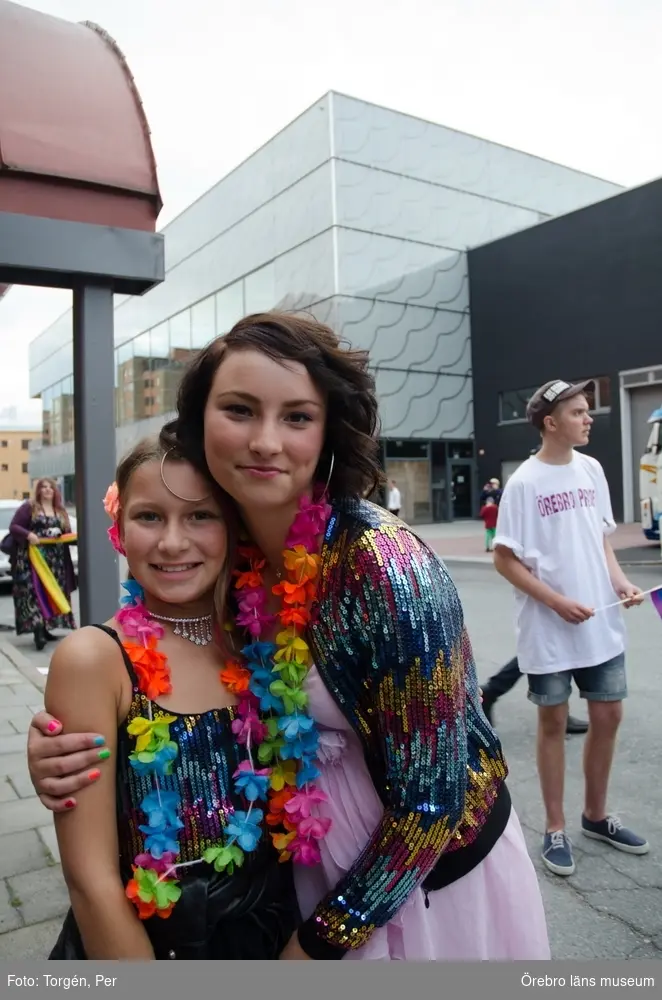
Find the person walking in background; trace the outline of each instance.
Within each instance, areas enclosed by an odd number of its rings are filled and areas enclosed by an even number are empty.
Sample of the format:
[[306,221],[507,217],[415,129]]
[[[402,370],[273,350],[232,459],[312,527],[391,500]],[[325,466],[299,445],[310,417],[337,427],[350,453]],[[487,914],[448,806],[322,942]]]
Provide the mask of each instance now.
[[500,480],[497,478],[491,478],[484,486],[480,496],[480,508],[484,506],[488,499],[492,499],[497,506],[498,507],[503,492],[500,486]]
[[572,678],[588,703],[589,727],[584,750],[585,797],[581,821],[582,834],[630,854],[646,854],[650,845],[607,812],[608,783],[627,685],[625,663],[625,627],[620,607],[613,605],[620,600],[628,607],[642,603],[641,591],[623,573],[607,537],[615,528],[607,480],[599,462],[575,450],[588,444],[592,422],[586,392],[594,385],[591,381],[574,385],[559,379],[544,384],[530,399],[526,416],[543,437],[540,451],[522,464],[508,481],[501,500],[495,543],[495,569],[515,587],[517,611],[517,655],[520,669],[528,675],[529,699],[539,707],[537,761],[546,818],[542,849],[543,864],[555,874],[567,876],[575,871],[572,845],[564,826],[564,740]]
[[398,518],[402,504],[401,495],[395,480],[390,480],[387,502],[387,510]]
[[[57,614],[41,599],[29,554],[29,545],[39,545],[40,539],[56,539],[72,531],[70,521],[56,484],[52,479],[44,478],[37,482],[33,500],[28,500],[19,507],[12,520],[9,530],[14,542],[11,555],[16,634],[20,635],[32,632],[37,650],[42,650],[47,641],[55,641],[58,637],[49,632],[49,628],[76,629],[73,612]],[[63,594],[68,601],[77,584],[69,547],[64,543],[41,546],[40,552]]]
[[498,506],[496,502],[492,497],[488,497],[485,502],[480,511],[480,517],[483,521],[485,529],[485,544],[487,553],[492,551],[495,534],[498,515]]

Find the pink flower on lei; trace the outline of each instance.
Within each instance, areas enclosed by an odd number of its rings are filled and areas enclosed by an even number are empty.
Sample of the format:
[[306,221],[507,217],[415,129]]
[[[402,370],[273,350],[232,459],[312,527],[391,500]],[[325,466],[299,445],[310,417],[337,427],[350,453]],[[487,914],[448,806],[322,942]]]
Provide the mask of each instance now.
[[298,823],[297,830],[300,837],[305,837],[320,840],[325,837],[331,825],[331,818],[315,817],[311,817],[303,819]]
[[171,852],[165,852],[158,860],[148,853],[142,853],[136,856],[133,863],[138,867],[154,870],[158,874],[163,874],[173,867],[176,855]]
[[258,588],[245,588],[236,591],[239,609],[246,612],[254,610],[261,611],[267,598],[267,594],[263,587]]
[[262,723],[257,715],[254,711],[248,711],[243,718],[234,719],[231,726],[232,731],[237,737],[237,741],[243,745],[248,745],[249,738],[252,745],[262,743],[267,738],[268,732],[266,725]]
[[311,815],[311,808],[313,805],[327,801],[327,796],[321,789],[314,787],[308,787],[302,789],[294,794],[285,804],[285,809],[290,819],[297,824],[303,819],[308,819]]
[[237,713],[240,718],[244,719],[250,714],[256,714],[260,707],[260,699],[250,691],[248,691],[241,694],[237,707]]
[[313,503],[305,497],[300,503],[300,511],[291,528],[286,541],[286,548],[293,548],[297,545],[303,545],[309,552],[315,550],[318,536],[323,533],[332,509],[330,505],[323,500],[317,503]]
[[157,622],[150,618],[147,611],[142,603],[138,602],[134,605],[130,605],[120,609],[115,616],[116,620],[127,637],[138,638],[147,646],[149,638],[153,636],[159,641],[164,635],[164,628]]
[[307,866],[318,865],[321,861],[321,854],[317,842],[313,840],[304,839],[300,837],[295,837],[288,845],[287,850],[292,856],[295,863],[301,864]]
[[236,617],[236,624],[247,629],[253,638],[259,638],[264,628],[269,626],[274,620],[273,616],[264,614],[263,609],[267,594],[262,588],[257,589],[239,591],[241,595],[238,600],[239,612]]

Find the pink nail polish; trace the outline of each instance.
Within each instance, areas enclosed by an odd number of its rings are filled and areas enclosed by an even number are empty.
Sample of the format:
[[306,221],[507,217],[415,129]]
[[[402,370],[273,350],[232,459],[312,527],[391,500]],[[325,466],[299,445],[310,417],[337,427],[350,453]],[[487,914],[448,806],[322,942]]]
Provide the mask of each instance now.
[[47,728],[49,732],[53,732],[58,728],[59,724],[60,723],[56,721],[52,721],[48,724]]
[[64,801],[65,808],[70,809],[72,808],[76,805],[75,800],[71,799],[68,799]]

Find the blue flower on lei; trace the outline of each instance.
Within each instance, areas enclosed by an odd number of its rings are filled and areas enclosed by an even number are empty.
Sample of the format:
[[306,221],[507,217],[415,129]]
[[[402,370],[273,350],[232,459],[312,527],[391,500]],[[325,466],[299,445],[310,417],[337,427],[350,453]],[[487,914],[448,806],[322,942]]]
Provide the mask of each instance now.
[[235,778],[235,787],[239,792],[243,792],[247,800],[252,803],[260,799],[266,802],[270,779],[270,771],[265,775],[256,774],[255,772],[246,770]]
[[271,660],[278,648],[274,643],[256,641],[242,648],[241,653],[247,660],[249,669],[264,668],[267,662]]
[[252,852],[261,838],[261,832],[260,825],[263,819],[263,811],[259,809],[251,809],[250,814],[245,811],[236,811],[227,826],[226,831],[229,836],[233,838],[245,852]]
[[158,860],[166,852],[178,853],[179,847],[177,839],[178,833],[184,826],[177,813],[180,802],[180,797],[176,792],[156,791],[148,794],[140,805],[147,817],[148,823],[138,827],[145,835],[145,850]]
[[129,758],[129,762],[136,774],[142,777],[152,774],[163,777],[170,774],[172,761],[177,757],[178,749],[176,744],[173,742],[153,753],[153,760],[145,763],[132,756]]
[[304,733],[296,739],[285,743],[280,752],[282,759],[289,759],[302,760],[307,764],[308,758],[315,759],[319,745],[319,734],[314,729]]
[[180,797],[178,793],[173,791],[158,790],[150,793],[144,798],[141,804],[142,809],[148,817],[149,826],[157,826],[163,824],[173,827],[178,821],[178,809],[180,805]]
[[134,605],[144,599],[144,591],[141,585],[135,579],[129,579],[121,583],[122,588],[127,591],[127,596],[122,597],[121,602],[121,606]]
[[177,854],[179,850],[179,844],[177,838],[177,831],[167,828],[162,831],[152,831],[150,827],[142,825],[138,828],[146,835],[144,845],[145,851],[150,854],[157,860],[167,853]]
[[278,721],[278,727],[287,741],[294,741],[301,737],[303,734],[311,731],[315,722],[312,717],[299,714],[292,714],[290,715],[283,715]]
[[316,781],[320,776],[320,771],[313,763],[308,762],[298,771],[296,779],[296,785],[299,790],[303,788],[307,783]]
[[249,668],[253,668],[252,675],[249,684],[249,689],[256,697],[261,698],[268,690],[269,684],[273,681],[273,677],[271,671],[262,667],[249,664]]
[[255,669],[249,682],[249,690],[260,700],[260,708],[262,712],[274,711],[277,715],[281,715],[284,711],[284,705],[281,699],[271,693],[268,686],[273,682],[273,676],[271,672],[264,668],[260,667]]

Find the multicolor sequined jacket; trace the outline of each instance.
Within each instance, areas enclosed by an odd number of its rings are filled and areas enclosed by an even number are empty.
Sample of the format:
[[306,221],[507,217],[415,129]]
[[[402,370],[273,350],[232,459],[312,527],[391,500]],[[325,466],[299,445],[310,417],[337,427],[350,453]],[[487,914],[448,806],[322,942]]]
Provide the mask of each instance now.
[[443,563],[411,530],[387,512],[363,500],[347,498],[334,505],[322,550],[322,577],[308,637],[317,668],[326,685],[361,740],[373,783],[384,804],[384,817],[360,857],[300,929],[300,939],[315,937],[319,957],[336,957],[365,943],[375,928],[385,925],[433,870],[442,853],[464,849],[476,839],[504,783],[507,770],[500,743],[483,715],[473,656],[457,591]]

